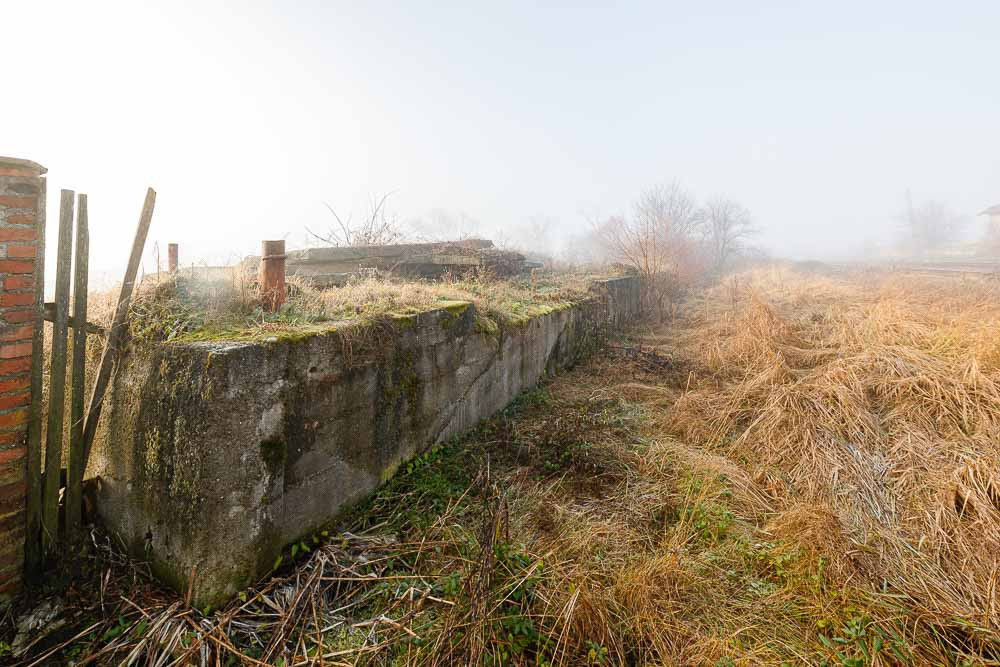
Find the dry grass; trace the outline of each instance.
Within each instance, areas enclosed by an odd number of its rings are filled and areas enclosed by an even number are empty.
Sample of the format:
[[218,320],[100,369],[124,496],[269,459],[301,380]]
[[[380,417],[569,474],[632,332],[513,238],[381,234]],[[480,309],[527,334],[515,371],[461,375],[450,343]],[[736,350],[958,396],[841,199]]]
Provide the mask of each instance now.
[[442,306],[455,300],[476,303],[478,313],[489,329],[520,321],[587,297],[594,275],[535,272],[529,276],[498,279],[488,274],[449,275],[440,281],[422,281],[383,275],[358,276],[342,287],[317,289],[305,278],[289,277],[287,302],[276,314],[261,311],[258,287],[252,276],[235,274],[232,279],[211,281],[167,277],[145,280],[133,303],[131,325],[135,337],[150,340],[178,340],[251,339],[377,320],[389,315],[410,314]]
[[1000,552],[1000,359],[997,355],[1000,285],[989,279],[920,278],[873,274],[831,278],[776,268],[738,277],[708,293],[692,310],[695,325],[676,333],[704,372],[671,410],[665,426],[676,435],[736,462],[768,493],[778,513],[775,528],[779,534],[792,535],[828,555],[842,579],[895,596],[925,622],[947,632],[949,641],[974,653],[987,646],[992,656],[1000,631],[997,586]]
[[588,274],[537,272],[529,277],[498,279],[488,274],[471,274],[463,276],[446,276],[442,281],[419,281],[395,279],[387,276],[375,276],[353,280],[344,286],[319,290],[312,289],[306,281],[296,281],[292,296],[292,306],[330,320],[348,320],[363,316],[426,310],[447,301],[466,301],[475,303],[479,312],[499,323],[531,316],[544,309],[568,304],[586,297],[595,276]]
[[[118,291],[90,292],[88,298],[88,322],[103,328],[110,327]],[[69,444],[69,437],[72,425],[71,420],[73,345],[74,330],[71,326],[67,333],[67,356],[65,370],[64,434],[63,439],[64,450]],[[90,391],[98,370],[105,339],[104,334],[92,334],[87,336],[86,355],[86,382],[84,395],[89,401]],[[51,351],[53,332],[53,325],[45,322],[43,337],[43,354],[42,415],[48,415],[49,386],[51,379]],[[47,419],[43,418],[41,442],[45,442],[47,434]],[[68,452],[64,451],[64,466]]]
[[176,597],[154,591],[105,548],[94,580],[107,597],[80,595],[92,609],[76,627],[98,638],[68,631],[58,640],[39,641],[31,659],[77,654],[108,665],[133,656],[137,664],[520,665],[997,664],[997,457],[1000,366],[993,337],[1000,309],[992,283],[873,275],[828,277],[779,269],[748,273],[703,294],[672,329],[654,329],[533,392],[467,437],[413,461],[329,537],[286,554],[289,564],[222,610],[186,610]]

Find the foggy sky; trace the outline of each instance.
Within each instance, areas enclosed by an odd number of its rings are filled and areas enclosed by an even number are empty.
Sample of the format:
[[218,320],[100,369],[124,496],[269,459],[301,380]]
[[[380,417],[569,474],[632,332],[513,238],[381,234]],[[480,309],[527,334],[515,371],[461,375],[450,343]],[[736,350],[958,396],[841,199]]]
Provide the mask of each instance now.
[[643,187],[677,178],[702,199],[724,193],[747,205],[764,232],[758,241],[775,253],[805,258],[843,254],[894,235],[904,192],[941,199],[968,216],[1000,200],[1000,2],[668,2],[536,7],[536,3],[386,3],[60,2],[0,0],[5,67],[0,74],[0,154],[32,159],[49,167],[49,253],[54,253],[55,206],[61,186],[90,194],[92,271],[118,273],[124,264],[147,184],[159,193],[144,269],[154,269],[153,243],[180,242],[183,263],[234,259],[256,251],[262,238],[287,238],[291,248],[306,242],[305,227],[321,228],[331,221],[322,201],[360,215],[370,194],[392,191],[392,207],[406,220],[444,210],[476,220],[484,231],[525,228],[529,220],[545,220],[551,237],[572,237],[592,217],[623,213]]

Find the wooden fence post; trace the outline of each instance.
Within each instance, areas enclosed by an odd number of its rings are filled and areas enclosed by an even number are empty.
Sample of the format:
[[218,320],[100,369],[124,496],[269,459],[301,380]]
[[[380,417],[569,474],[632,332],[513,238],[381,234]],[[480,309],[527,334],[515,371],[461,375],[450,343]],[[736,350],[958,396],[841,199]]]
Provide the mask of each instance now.
[[82,483],[85,471],[83,457],[83,424],[84,420],[87,331],[88,268],[89,262],[89,229],[87,195],[81,193],[78,197],[73,289],[74,299],[73,317],[74,321],[72,353],[70,442],[68,455],[67,472],[65,523],[67,537],[72,539],[77,536],[81,522]]
[[171,274],[176,274],[178,270],[178,243],[168,243],[168,272]]
[[58,499],[60,486],[65,398],[67,343],[70,279],[72,256],[72,232],[74,201],[73,191],[63,189],[61,193],[55,289],[55,299],[56,309],[52,336],[45,452],[45,465],[42,506],[42,539],[44,551],[49,552],[58,541]]
[[262,307],[269,312],[276,312],[284,303],[286,294],[285,275],[285,263],[286,257],[284,239],[274,241],[263,241],[259,273],[259,279]]

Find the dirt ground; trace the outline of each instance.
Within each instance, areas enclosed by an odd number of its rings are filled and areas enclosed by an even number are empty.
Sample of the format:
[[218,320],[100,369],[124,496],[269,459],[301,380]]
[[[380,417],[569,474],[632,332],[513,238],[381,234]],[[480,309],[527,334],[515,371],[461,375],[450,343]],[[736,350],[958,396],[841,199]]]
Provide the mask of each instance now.
[[410,464],[368,501],[330,528],[289,547],[271,575],[222,609],[190,610],[180,597],[160,590],[96,528],[75,561],[1,621],[0,656],[15,664],[375,665],[460,664],[519,665],[998,664],[997,574],[1000,570],[1000,286],[990,279],[927,278],[876,273],[834,274],[776,266],[731,277],[717,287],[690,294],[673,323],[641,325],[599,356],[540,387],[466,437],[435,447]]

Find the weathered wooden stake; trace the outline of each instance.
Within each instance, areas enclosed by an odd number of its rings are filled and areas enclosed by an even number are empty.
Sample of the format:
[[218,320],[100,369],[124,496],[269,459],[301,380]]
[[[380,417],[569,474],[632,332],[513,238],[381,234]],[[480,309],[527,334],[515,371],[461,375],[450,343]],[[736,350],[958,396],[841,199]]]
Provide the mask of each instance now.
[[168,272],[171,274],[176,274],[178,269],[178,244],[174,243],[168,243]]
[[82,483],[85,471],[83,464],[83,428],[84,422],[87,331],[86,323],[87,313],[89,249],[89,228],[87,202],[87,195],[79,194],[78,199],[73,291],[74,295],[73,318],[77,324],[73,329],[71,396],[71,417],[66,496],[66,534],[71,539],[77,536],[81,521]]
[[30,396],[26,460],[27,468],[27,484],[25,562],[27,574],[31,576],[38,574],[44,561],[41,541],[42,501],[41,469],[42,463],[42,399],[44,379],[43,367],[44,357],[44,281],[47,179],[41,179],[41,190],[38,196],[36,231],[37,236],[34,281],[35,314],[32,342],[32,363],[30,373]]
[[65,399],[67,340],[70,280],[72,257],[72,232],[74,201],[74,191],[62,190],[61,194],[55,289],[56,316],[54,321],[51,346],[47,425],[45,451],[45,473],[42,506],[42,539],[44,551],[49,552],[58,541],[58,503],[59,497]]
[[103,398],[109,383],[113,365],[116,359],[120,345],[138,269],[151,222],[156,194],[153,188],[148,188],[134,240],[128,264],[105,345],[100,364],[88,406],[83,435],[83,456],[82,467],[86,469],[101,413]]
[[284,304],[286,291],[285,280],[285,263],[286,257],[284,240],[262,241],[262,253],[259,272],[259,278],[262,306],[267,312],[276,312]]

